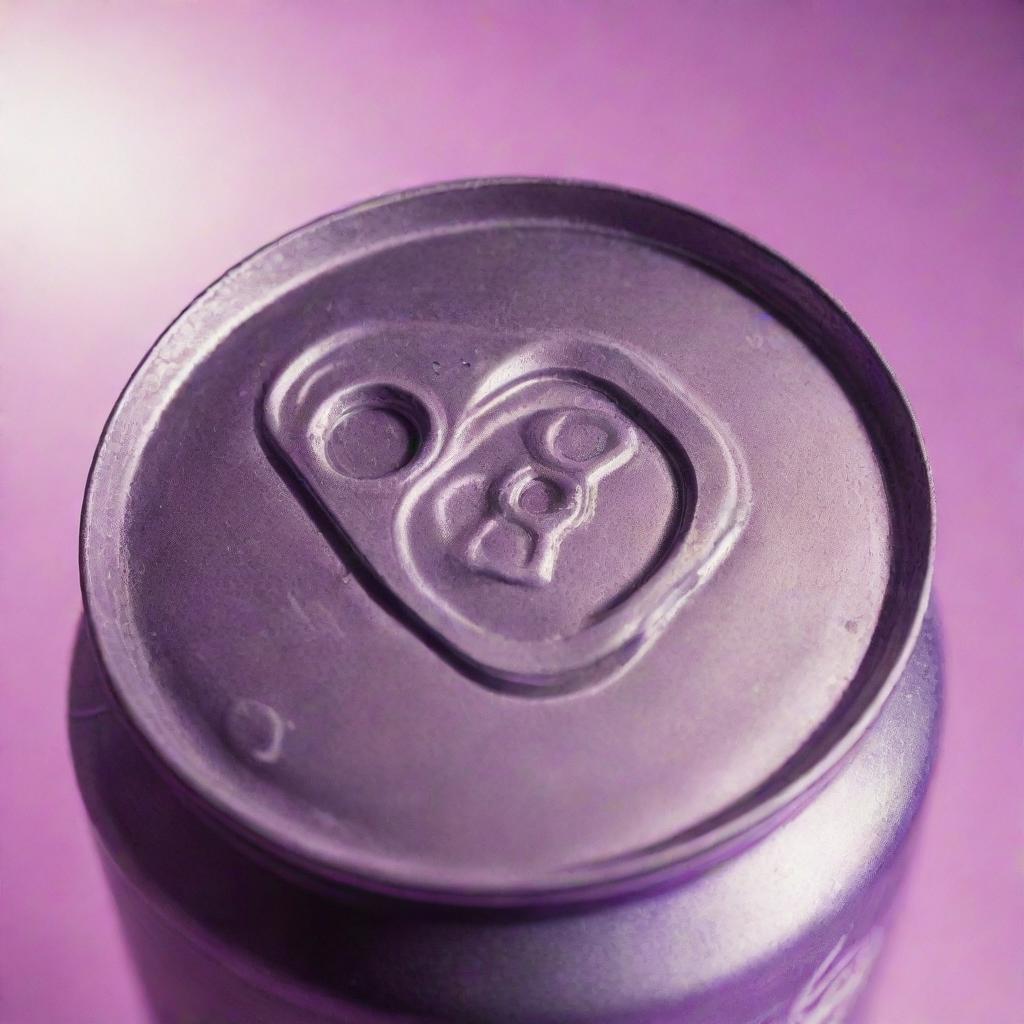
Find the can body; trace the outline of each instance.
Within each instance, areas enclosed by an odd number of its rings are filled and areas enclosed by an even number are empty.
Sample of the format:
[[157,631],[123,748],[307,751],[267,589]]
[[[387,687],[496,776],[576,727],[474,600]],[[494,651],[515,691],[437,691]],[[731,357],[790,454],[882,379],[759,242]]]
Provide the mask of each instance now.
[[193,814],[138,749],[109,699],[83,633],[72,679],[71,732],[75,761],[127,938],[158,1024],[382,1024],[401,1021],[548,1022],[635,1022],[641,1024],[846,1024],[854,1022],[885,938],[933,758],[941,691],[941,654],[936,622],[929,617],[906,670],[875,725],[831,779],[786,822],[735,857],[679,884],[626,901],[533,914],[516,911],[424,910],[313,889],[262,865]]

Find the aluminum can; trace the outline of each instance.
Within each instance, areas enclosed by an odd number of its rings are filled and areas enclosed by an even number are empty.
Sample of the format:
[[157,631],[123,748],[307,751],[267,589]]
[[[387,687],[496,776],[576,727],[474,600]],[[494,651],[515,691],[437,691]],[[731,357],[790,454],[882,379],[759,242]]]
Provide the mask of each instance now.
[[884,362],[850,318],[800,271],[752,240],[696,212],[647,196],[593,184],[503,178],[450,184],[384,197],[311,223],[248,258],[193,302],[152,348],[117,403],[98,447],[85,498],[81,554],[85,616],[70,680],[71,739],[78,778],[154,1021],[160,1024],[301,1024],[454,1021],[521,1024],[843,1024],[862,1019],[870,975],[883,949],[933,758],[941,685],[940,639],[929,609],[934,526],[930,477],[913,416]]

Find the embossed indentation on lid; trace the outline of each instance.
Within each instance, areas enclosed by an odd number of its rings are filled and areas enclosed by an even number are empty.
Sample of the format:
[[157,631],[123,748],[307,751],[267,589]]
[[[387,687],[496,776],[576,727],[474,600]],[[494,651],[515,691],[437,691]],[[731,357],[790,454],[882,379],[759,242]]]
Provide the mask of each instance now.
[[372,385],[345,389],[320,408],[310,425],[311,434],[322,448],[322,457],[342,476],[358,479],[378,479],[398,472],[413,460],[422,446],[424,430],[428,429],[429,417],[419,402],[408,393],[396,388]]
[[[676,379],[607,339],[581,331],[528,333],[505,340],[506,359],[433,387],[400,374],[365,376],[366,353],[397,343],[427,356],[467,332],[445,323],[370,323],[342,332],[299,355],[279,376],[268,391],[264,418],[274,443],[333,520],[334,526],[386,588],[385,597],[449,656],[474,668],[474,677],[498,687],[556,691],[607,678],[641,653],[722,559],[742,529],[747,507],[745,470],[722,425]],[[366,434],[344,429],[353,409],[377,412]],[[384,413],[401,418],[416,435],[409,441],[379,420]],[[366,450],[336,455],[338,434]]]

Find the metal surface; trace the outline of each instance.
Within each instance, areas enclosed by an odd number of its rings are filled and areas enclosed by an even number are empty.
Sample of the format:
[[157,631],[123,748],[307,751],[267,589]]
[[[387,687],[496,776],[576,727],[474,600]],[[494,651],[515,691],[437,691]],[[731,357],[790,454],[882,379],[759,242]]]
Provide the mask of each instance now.
[[486,181],[391,196],[318,221],[254,255],[202,295],[161,338],[120,399],[96,455],[83,517],[82,560],[87,619],[71,683],[71,734],[77,771],[133,951],[158,1023],[294,1024],[456,1021],[519,1024],[852,1024],[883,942],[932,760],[942,663],[932,620],[920,629],[929,594],[933,516],[927,469],[912,418],[884,364],[850,320],[798,271],[744,237],[693,212],[611,188],[546,181]]
[[255,255],[203,295],[160,340],[120,400],[94,464],[84,516],[83,573],[88,618],[115,693],[132,726],[200,808],[275,858],[367,888],[450,903],[532,903],[622,894],[695,871],[758,836],[835,767],[877,714],[908,656],[927,600],[932,540],[929,480],[911,416],[885,367],[855,326],[805,277],[751,241],[686,209],[611,189],[537,181],[470,183],[390,197],[314,223]]
[[142,752],[111,701],[84,631],[78,645],[70,695],[72,743],[79,780],[103,849],[105,867],[157,1024],[394,1024],[443,1020],[503,1024],[854,1024],[884,940],[910,849],[908,840],[930,773],[940,686],[936,625],[928,619],[913,656],[877,723],[851,758],[816,798],[771,835],[710,872],[636,900],[538,910],[427,907],[374,898],[343,888],[308,887],[230,842],[176,795]]

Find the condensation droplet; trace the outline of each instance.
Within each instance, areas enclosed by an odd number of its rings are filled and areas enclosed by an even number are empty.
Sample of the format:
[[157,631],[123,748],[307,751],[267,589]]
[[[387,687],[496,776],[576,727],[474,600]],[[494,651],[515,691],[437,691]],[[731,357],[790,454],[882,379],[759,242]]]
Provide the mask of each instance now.
[[226,728],[229,739],[238,753],[250,761],[259,764],[272,764],[280,760],[286,728],[285,722],[274,709],[259,701],[247,698],[234,700],[229,708],[226,719]]

